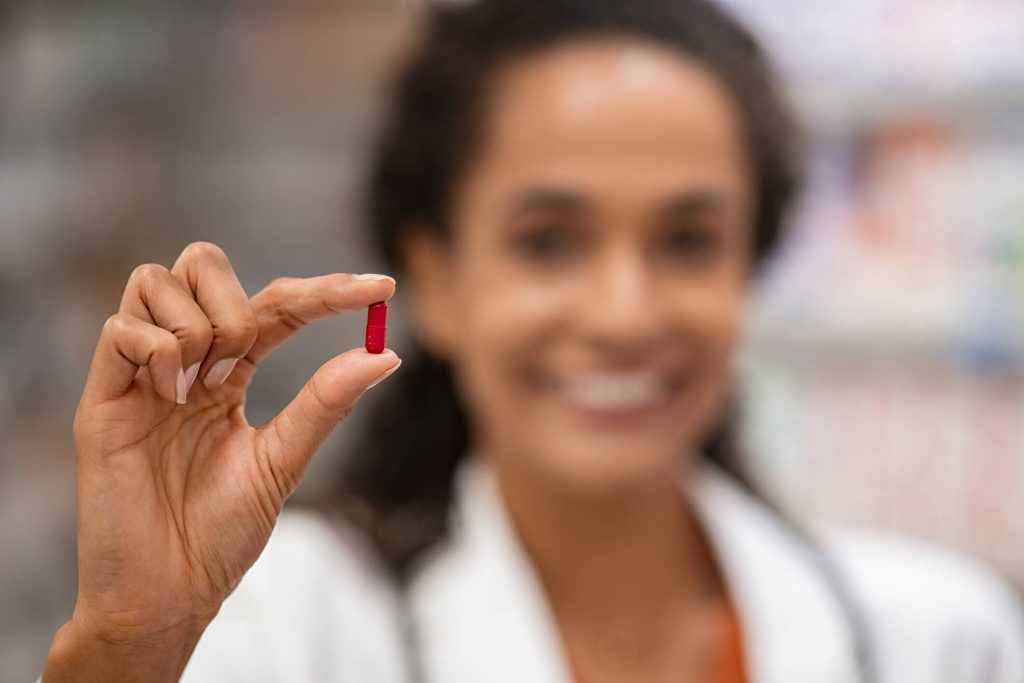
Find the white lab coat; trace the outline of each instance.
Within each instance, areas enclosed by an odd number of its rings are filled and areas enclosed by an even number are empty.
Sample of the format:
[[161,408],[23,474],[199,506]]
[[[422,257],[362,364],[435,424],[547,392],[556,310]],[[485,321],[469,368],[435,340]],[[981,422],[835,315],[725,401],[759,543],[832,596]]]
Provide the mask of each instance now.
[[[182,680],[188,682],[286,682],[401,683],[407,679],[407,640],[403,638],[403,614],[412,616],[427,683],[571,683],[570,673],[543,590],[507,519],[490,470],[482,462],[471,461],[458,472],[452,538],[433,550],[411,583],[408,601],[402,602],[360,535],[311,513],[285,512],[265,551],[201,639]],[[994,576],[958,554],[893,534],[829,529],[822,535],[866,615],[879,683],[1024,683],[1024,623],[1015,596]],[[768,510],[714,467],[701,465],[690,490],[739,612],[744,633],[745,662],[751,683],[853,683],[857,680],[849,630],[832,592],[797,541],[778,525]]]

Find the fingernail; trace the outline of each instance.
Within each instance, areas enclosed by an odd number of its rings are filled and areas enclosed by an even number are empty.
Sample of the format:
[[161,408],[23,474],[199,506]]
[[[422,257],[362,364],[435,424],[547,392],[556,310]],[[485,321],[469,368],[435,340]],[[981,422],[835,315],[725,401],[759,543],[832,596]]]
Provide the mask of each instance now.
[[237,363],[239,359],[235,358],[227,358],[219,361],[211,367],[204,380],[204,384],[207,389],[212,389],[221,385],[229,376]]
[[392,374],[401,366],[402,360],[399,358],[396,364],[380,376],[377,380],[367,387],[367,389],[371,388],[375,386]]
[[186,392],[190,391],[193,385],[199,370],[201,363],[202,362],[198,362],[193,365],[185,372],[185,376],[187,387]]
[[394,283],[394,278],[386,275],[378,274],[356,274],[358,275],[353,275],[354,279],[368,281],[373,281],[390,280]]
[[176,382],[176,400],[177,404],[182,405],[186,403],[187,385],[185,374],[183,370],[179,370]]

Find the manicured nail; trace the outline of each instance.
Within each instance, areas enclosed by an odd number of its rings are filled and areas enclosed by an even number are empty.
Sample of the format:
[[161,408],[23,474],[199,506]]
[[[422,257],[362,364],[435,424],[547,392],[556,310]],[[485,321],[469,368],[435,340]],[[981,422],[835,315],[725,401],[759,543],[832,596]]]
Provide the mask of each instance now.
[[375,381],[367,387],[367,389],[371,388],[375,386],[392,374],[401,366],[402,360],[399,358],[394,366],[389,369],[384,373]]
[[187,368],[189,369],[185,372],[185,376],[187,387],[186,392],[190,391],[193,385],[198,373],[201,363],[202,362],[198,362]]
[[212,389],[221,385],[229,376],[237,363],[239,359],[235,358],[227,358],[219,361],[212,366],[204,379],[204,384],[207,389]]
[[375,281],[390,280],[394,283],[394,278],[386,275],[378,274],[358,274],[353,276],[354,279],[368,281]]
[[180,405],[186,404],[187,388],[187,384],[185,374],[183,370],[179,370],[176,382],[176,402]]

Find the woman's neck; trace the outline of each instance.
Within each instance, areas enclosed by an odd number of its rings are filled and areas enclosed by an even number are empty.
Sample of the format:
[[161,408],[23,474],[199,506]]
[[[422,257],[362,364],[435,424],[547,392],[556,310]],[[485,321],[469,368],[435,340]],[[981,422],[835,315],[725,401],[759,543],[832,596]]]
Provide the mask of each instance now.
[[498,484],[514,528],[536,568],[553,607],[560,616],[597,622],[634,621],[653,623],[683,605],[695,605],[719,597],[721,586],[681,485],[674,473],[624,492],[585,495],[515,468],[496,465]]

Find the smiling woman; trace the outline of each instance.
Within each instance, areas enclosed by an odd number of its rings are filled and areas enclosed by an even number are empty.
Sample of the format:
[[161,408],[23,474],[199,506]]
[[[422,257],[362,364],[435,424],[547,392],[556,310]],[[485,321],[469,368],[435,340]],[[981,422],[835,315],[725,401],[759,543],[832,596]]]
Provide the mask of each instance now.
[[[444,530],[455,463],[471,448],[464,405],[488,410],[478,394],[461,401],[452,381],[474,382],[524,419],[519,425],[481,416],[471,419],[475,431],[489,424],[524,438],[545,423],[558,426],[563,419],[599,421],[579,429],[577,442],[550,446],[558,455],[536,457],[543,468],[574,464],[578,477],[628,484],[605,467],[638,467],[643,460],[615,456],[632,450],[627,433],[603,433],[621,411],[605,410],[618,400],[627,414],[636,407],[625,400],[633,393],[663,407],[662,429],[633,431],[658,443],[662,464],[676,461],[684,444],[740,473],[722,411],[736,329],[750,273],[779,240],[783,214],[797,183],[796,130],[754,41],[716,9],[704,3],[610,3],[596,8],[567,2],[545,7],[531,3],[486,3],[476,10],[437,13],[432,33],[399,81],[392,119],[384,134],[371,189],[375,237],[383,254],[413,277],[422,346],[389,404],[380,412],[342,483],[375,509],[374,523],[389,554],[400,564]],[[385,530],[412,508],[423,522],[397,535]],[[456,327],[469,350],[448,349]],[[572,432],[556,427],[548,438],[567,439]],[[453,356],[464,360],[465,373],[445,362]],[[545,440],[522,444],[530,454]],[[410,457],[417,447],[432,457]],[[493,354],[475,363],[472,355]]]
[[[669,51],[621,40],[579,41],[509,65],[490,100],[490,114],[478,154],[454,195],[447,239],[432,244],[428,235],[405,245],[414,294],[431,313],[419,318],[443,358],[458,358],[455,369],[478,431],[476,447],[530,477],[614,488],[646,487],[676,464],[681,446],[696,443],[708,430],[720,407],[748,268],[749,194],[744,155],[730,103],[712,77]],[[666,214],[665,208],[695,198],[707,198],[722,210],[702,217]],[[713,252],[692,246],[703,242],[722,247]]]
[[122,310],[105,329],[78,417],[81,583],[75,616],[56,638],[47,677],[127,678],[254,681],[608,682],[773,683],[935,680],[1017,683],[1024,674],[1021,622],[1005,587],[959,557],[871,533],[801,532],[754,493],[731,447],[728,407],[734,351],[753,274],[777,242],[796,182],[793,126],[755,41],[730,18],[704,0],[488,0],[437,12],[398,85],[395,111],[384,131],[371,186],[374,237],[407,284],[417,333],[404,370],[390,383],[324,514],[287,513],[270,531],[316,447],[366,390],[399,368],[395,354],[350,351],[324,365],[279,417],[256,429],[244,421],[244,393],[259,362],[305,322],[390,298],[395,281],[381,275],[283,279],[246,301],[223,252],[206,243],[190,247],[171,271],[147,266],[129,284]]

